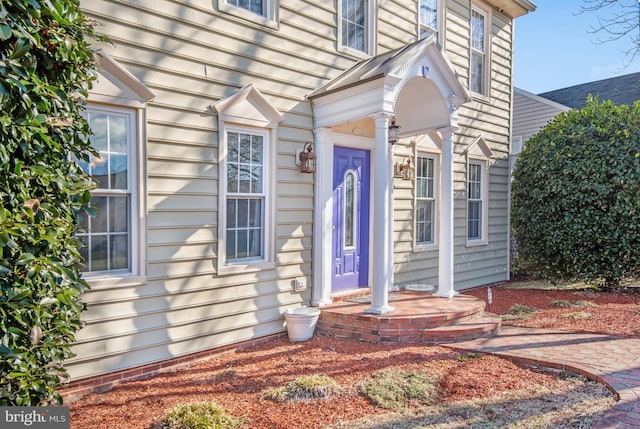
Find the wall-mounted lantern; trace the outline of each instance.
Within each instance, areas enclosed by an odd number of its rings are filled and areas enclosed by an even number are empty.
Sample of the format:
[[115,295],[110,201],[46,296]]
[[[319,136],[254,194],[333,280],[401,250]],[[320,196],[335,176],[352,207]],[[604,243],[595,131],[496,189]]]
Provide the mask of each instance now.
[[300,171],[303,173],[314,173],[316,170],[316,155],[313,151],[312,145],[310,141],[307,141],[298,156],[300,164]]
[[392,145],[398,141],[398,131],[400,127],[396,124],[395,117],[394,117],[391,122],[391,123],[388,128],[388,142]]
[[411,162],[411,158],[407,158],[406,162],[400,163],[396,163],[395,168],[395,176],[401,178],[406,181],[413,180],[415,173],[415,169]]

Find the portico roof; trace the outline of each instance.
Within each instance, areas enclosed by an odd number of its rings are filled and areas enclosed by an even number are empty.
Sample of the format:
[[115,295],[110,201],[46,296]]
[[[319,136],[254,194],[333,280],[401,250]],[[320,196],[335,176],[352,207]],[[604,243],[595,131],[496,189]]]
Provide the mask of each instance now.
[[402,135],[415,134],[429,130],[450,126],[450,116],[461,104],[471,99],[467,88],[460,80],[452,64],[448,59],[433,35],[392,51],[362,61],[312,93],[309,98],[314,102],[316,126],[330,126],[367,117],[381,112],[394,115],[402,126]]

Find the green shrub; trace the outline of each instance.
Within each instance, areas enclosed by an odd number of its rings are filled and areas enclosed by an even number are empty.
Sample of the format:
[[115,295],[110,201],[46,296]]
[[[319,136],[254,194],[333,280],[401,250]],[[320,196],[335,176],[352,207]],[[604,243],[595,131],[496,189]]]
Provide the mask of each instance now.
[[77,0],[26,1],[20,0],[3,0],[0,6],[0,151],[0,405],[37,405],[62,401],[54,389],[67,376],[61,362],[72,356],[71,348],[81,324],[80,313],[85,308],[79,297],[87,285],[81,278],[77,266],[81,259],[79,249],[82,244],[75,236],[77,212],[84,210],[89,215],[94,213],[88,206],[93,182],[71,158],[84,159],[89,150],[88,125],[82,117],[83,104],[96,71],[94,53],[85,38],[94,37],[93,25],[83,17]]
[[188,404],[179,404],[172,408],[165,411],[165,417],[159,425],[159,429],[229,429],[234,428],[244,423],[244,419],[236,418],[230,415],[220,406],[212,402],[197,402]]
[[437,383],[435,379],[424,372],[410,372],[393,369],[382,370],[373,375],[372,379],[365,382],[360,385],[360,389],[361,393],[371,400],[376,406],[386,409],[394,409],[407,406],[414,402],[424,405],[430,405],[437,399],[438,395]]
[[640,161],[640,102],[630,106],[615,106],[611,101],[599,102],[591,97],[584,108],[562,113],[529,140],[517,161],[512,188],[512,224],[519,254],[536,273],[548,279],[570,278],[590,282],[604,280],[606,285],[614,287],[626,276],[638,273],[640,266]]
[[591,301],[581,300],[574,301],[562,300],[556,300],[551,302],[551,306],[559,307],[563,308],[580,307],[595,307],[598,305]]
[[510,314],[515,315],[530,314],[535,313],[536,310],[532,307],[516,303],[515,303],[508,310]]
[[328,376],[315,374],[310,376],[302,376],[295,379],[283,386],[272,389],[264,394],[263,398],[276,402],[280,402],[306,400],[328,398],[341,390],[337,382]]

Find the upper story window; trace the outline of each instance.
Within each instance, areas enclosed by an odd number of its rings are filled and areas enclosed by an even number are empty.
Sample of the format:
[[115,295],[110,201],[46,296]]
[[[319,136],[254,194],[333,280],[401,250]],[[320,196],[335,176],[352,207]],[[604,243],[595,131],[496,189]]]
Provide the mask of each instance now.
[[372,38],[372,0],[339,0],[339,42],[342,48],[356,51],[360,53],[371,54]]
[[88,275],[129,275],[134,273],[134,257],[137,253],[138,242],[134,239],[136,225],[131,221],[138,198],[135,178],[137,169],[136,154],[136,128],[135,111],[127,109],[97,107],[89,105],[85,114],[93,134],[90,139],[93,148],[98,152],[98,156],[91,155],[89,162],[78,161],[84,171],[93,177],[98,186],[92,191],[91,205],[97,209],[98,213],[95,217],[81,217],[80,222],[80,231],[77,235],[83,239],[87,246],[80,250],[86,263],[82,270]]
[[419,39],[425,38],[433,34],[437,36],[439,32],[439,20],[440,22],[439,14],[440,10],[439,3],[440,0],[419,0]]
[[434,155],[419,154],[417,158],[416,169],[416,198],[415,215],[416,245],[426,245],[435,243],[435,238],[436,216],[437,210],[436,203],[437,175],[437,161]]
[[268,27],[274,28],[278,28],[278,0],[219,0],[219,7],[220,11],[246,19]]
[[471,14],[471,49],[470,72],[470,87],[471,91],[482,95],[488,95],[487,87],[488,71],[488,51],[487,47],[488,33],[488,16],[486,12],[474,7]]

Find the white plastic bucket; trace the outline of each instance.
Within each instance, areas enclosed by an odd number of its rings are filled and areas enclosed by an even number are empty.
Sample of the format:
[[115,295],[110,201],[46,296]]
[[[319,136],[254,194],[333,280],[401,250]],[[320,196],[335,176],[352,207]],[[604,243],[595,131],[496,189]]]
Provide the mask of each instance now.
[[300,307],[286,310],[284,314],[285,318],[288,336],[290,341],[294,342],[299,341],[304,341],[310,339],[313,335],[320,313],[320,309],[313,307]]

